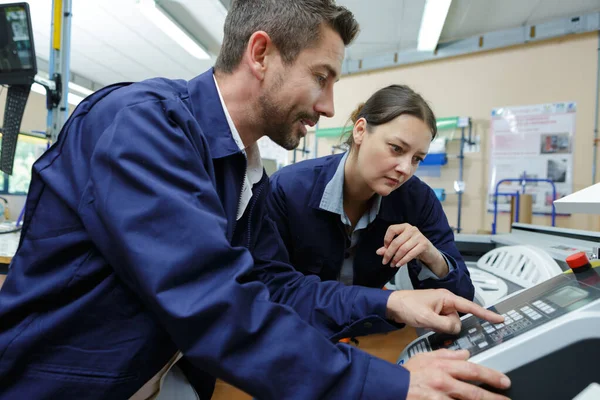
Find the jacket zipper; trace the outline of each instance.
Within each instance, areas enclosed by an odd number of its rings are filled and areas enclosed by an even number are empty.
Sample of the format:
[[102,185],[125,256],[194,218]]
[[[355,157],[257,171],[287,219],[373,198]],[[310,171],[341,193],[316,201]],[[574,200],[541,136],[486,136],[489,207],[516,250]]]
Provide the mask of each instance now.
[[345,258],[345,256],[346,252],[349,251],[349,247],[351,244],[351,239],[348,234],[346,230],[345,224],[338,218],[338,224],[337,224],[340,231],[344,240],[344,246],[342,264],[342,268],[341,266],[338,272],[337,270],[337,276],[338,282],[340,278]]
[[247,166],[247,161],[245,164],[245,168],[242,183],[242,185],[239,196],[235,216],[235,221],[233,225],[232,234],[234,233],[237,226],[238,216],[241,207],[241,203],[244,190],[245,182],[246,182],[247,172],[248,167]]
[[[257,190],[252,203],[250,206],[248,217],[247,246],[248,249],[250,249],[251,241],[251,234],[252,216],[255,206],[258,200],[265,185],[264,181],[259,187]],[[264,177],[260,179],[262,180]]]

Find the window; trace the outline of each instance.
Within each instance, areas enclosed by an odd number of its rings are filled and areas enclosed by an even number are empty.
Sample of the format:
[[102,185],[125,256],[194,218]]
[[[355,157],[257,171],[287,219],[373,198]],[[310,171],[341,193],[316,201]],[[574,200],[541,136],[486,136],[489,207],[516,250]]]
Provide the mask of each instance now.
[[27,194],[31,177],[31,171],[33,163],[44,153],[48,146],[46,138],[20,133],[18,139],[15,155],[12,176],[0,172],[0,194],[23,195]]

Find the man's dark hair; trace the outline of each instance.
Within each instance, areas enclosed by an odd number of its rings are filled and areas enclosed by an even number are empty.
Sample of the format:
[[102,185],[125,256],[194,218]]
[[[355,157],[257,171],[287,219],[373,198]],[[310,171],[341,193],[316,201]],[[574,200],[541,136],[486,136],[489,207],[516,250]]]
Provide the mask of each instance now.
[[343,6],[337,6],[333,0],[234,0],[226,17],[224,29],[224,37],[220,53],[215,64],[215,69],[227,73],[233,72],[240,63],[250,38],[254,32],[263,31],[267,33],[281,54],[284,63],[289,64],[293,63],[301,51],[314,45],[320,40],[322,25],[328,26],[338,33],[346,46],[350,44],[356,36],[359,30],[359,26],[352,13]]

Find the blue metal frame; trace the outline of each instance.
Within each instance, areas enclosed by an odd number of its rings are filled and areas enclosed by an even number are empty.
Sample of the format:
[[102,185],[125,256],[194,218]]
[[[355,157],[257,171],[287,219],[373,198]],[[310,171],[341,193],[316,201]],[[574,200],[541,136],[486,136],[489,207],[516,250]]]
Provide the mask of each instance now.
[[[459,153],[458,157],[459,161],[459,182],[463,182],[464,160],[464,145],[466,144],[473,145],[474,143],[472,140],[472,122],[470,117],[468,120],[468,139],[465,135],[465,127],[461,127],[461,140]],[[456,232],[459,233],[461,232],[462,200],[463,192],[458,192],[458,204],[457,221],[457,225]]]
[[440,188],[434,188],[431,190],[433,190],[437,198],[440,202],[444,202],[446,197],[445,190],[446,189]]
[[[46,121],[46,136],[50,139],[48,144],[56,142],[59,133],[68,118],[69,108],[68,97],[69,91],[68,84],[70,80],[70,61],[71,39],[72,11],[72,0],[62,0],[59,4],[56,0],[52,0],[49,64],[49,79],[54,80],[56,74],[60,74],[62,89],[62,97],[59,105],[55,106],[48,110]],[[60,14],[61,21],[59,27],[55,26],[55,21],[54,17],[56,10],[61,5]],[[60,46],[58,49],[54,47],[54,36],[57,30],[60,32]],[[24,212],[25,206],[24,206],[17,221],[17,227],[21,223]],[[8,183],[5,179],[5,190],[8,191]]]
[[[548,179],[526,178],[513,178],[509,179],[503,179],[497,182],[495,186],[494,197],[494,219],[492,225],[492,234],[496,234],[497,216],[497,199],[499,195],[503,195],[516,196],[516,208],[515,215],[518,222],[519,196],[520,198],[519,191],[512,193],[499,193],[498,191],[499,185],[505,182],[521,182],[522,189],[522,193],[525,194],[525,186],[527,182],[548,182],[552,186],[553,196],[553,200],[556,200],[556,187],[554,181]],[[552,204],[551,223],[553,227],[555,226],[556,216],[556,210],[553,202]]]
[[[54,0],[52,0],[52,7],[50,45],[49,70],[49,76],[52,80],[56,73],[61,75],[62,95],[60,105],[49,110],[47,116],[47,126],[48,134],[52,142],[55,142],[61,129],[68,117],[69,107],[68,98],[69,90],[68,85],[70,78],[70,55],[72,4],[72,0],[62,0],[60,4]],[[60,30],[61,38],[60,48],[55,50],[53,40],[56,29]],[[60,11],[61,19],[61,23],[59,27],[55,26],[54,14],[55,10],[61,4],[62,8]]]

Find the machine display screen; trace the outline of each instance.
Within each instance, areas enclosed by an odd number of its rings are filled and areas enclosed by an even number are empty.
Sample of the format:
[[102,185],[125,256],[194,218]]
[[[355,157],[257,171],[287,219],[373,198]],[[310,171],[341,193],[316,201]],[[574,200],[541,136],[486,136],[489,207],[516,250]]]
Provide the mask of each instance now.
[[489,309],[505,316],[504,323],[492,324],[473,316],[463,319],[461,332],[457,335],[434,333],[420,339],[406,349],[408,357],[422,352],[445,348],[456,350],[461,349],[468,349],[472,357],[475,355],[524,333],[574,310],[582,307],[600,298],[600,275],[595,271],[590,271],[586,277],[580,274],[560,275],[502,301]]
[[549,300],[560,307],[566,307],[588,296],[588,292],[584,290],[577,287],[571,286],[566,286],[559,289],[547,296]]

